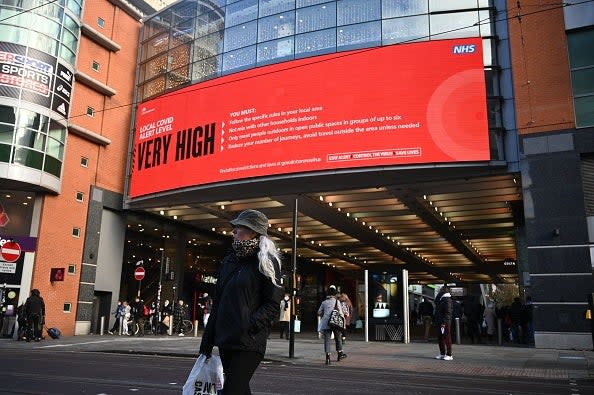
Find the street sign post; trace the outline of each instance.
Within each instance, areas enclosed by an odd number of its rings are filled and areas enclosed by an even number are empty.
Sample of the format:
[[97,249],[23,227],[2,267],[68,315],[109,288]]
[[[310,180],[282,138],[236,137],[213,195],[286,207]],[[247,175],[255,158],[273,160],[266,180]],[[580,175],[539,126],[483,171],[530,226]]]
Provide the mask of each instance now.
[[19,258],[21,254],[21,248],[19,244],[13,241],[9,241],[5,243],[0,248],[0,254],[3,260],[7,262],[16,262]]
[[136,267],[134,271],[134,278],[139,282],[138,287],[138,291],[137,296],[140,297],[141,289],[141,284],[142,280],[145,276],[145,271],[144,267],[140,266],[138,267]]
[[143,279],[145,276],[145,269],[142,267],[137,267],[134,272],[134,278],[139,281],[143,280]]

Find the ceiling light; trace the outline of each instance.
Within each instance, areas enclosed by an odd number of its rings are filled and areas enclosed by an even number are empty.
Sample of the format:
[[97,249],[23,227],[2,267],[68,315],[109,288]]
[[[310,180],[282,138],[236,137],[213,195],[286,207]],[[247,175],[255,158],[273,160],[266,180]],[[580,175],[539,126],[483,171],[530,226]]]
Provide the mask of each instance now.
[[164,215],[164,211],[162,210],[159,211],[160,215]]
[[173,218],[175,220],[177,220],[178,216],[177,218],[177,215],[174,215]]

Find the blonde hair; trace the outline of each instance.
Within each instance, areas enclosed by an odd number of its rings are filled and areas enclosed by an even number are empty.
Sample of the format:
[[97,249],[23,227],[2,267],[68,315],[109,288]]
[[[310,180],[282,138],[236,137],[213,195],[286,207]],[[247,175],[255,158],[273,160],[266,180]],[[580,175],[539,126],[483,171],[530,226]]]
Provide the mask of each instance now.
[[276,278],[276,274],[274,263],[271,259],[271,256],[278,263],[278,267],[279,271],[278,275],[280,276],[280,269],[281,261],[280,256],[275,244],[269,237],[264,235],[260,235],[259,242],[259,250],[258,254],[259,266],[259,270],[263,275],[271,280],[274,285],[280,286],[277,282]]

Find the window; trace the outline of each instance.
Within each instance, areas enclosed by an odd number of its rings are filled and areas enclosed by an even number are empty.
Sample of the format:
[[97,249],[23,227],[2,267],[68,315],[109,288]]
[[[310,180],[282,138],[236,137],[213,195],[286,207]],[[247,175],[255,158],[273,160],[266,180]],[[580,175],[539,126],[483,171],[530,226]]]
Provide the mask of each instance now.
[[88,165],[89,159],[85,157],[81,157],[80,163],[82,167],[88,167]]
[[91,107],[87,107],[86,111],[86,115],[90,117],[93,117],[95,112],[95,110]]
[[81,233],[81,229],[77,227],[74,227],[72,230],[72,236],[76,238],[79,238]]
[[70,275],[74,275],[76,272],[76,265],[74,264],[69,264],[68,266],[67,273]]
[[97,22],[97,24],[100,28],[104,28],[105,24],[105,20],[101,19],[103,18],[98,17]]
[[82,192],[76,192],[76,200],[79,202],[83,202],[84,200],[84,193]]
[[570,66],[576,123],[576,127],[587,127],[594,126],[594,40],[594,29],[571,32],[567,33]]
[[92,64],[92,69],[97,72],[98,72],[100,68],[100,64],[96,61],[93,61]]
[[69,313],[71,312],[72,304],[68,302],[67,302],[63,304],[63,310],[65,313]]

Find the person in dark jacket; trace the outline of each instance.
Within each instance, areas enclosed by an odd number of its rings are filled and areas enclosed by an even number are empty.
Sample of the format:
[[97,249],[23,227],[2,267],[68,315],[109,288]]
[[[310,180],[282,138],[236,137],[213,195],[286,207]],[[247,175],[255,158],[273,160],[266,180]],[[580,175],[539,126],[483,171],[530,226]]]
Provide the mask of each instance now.
[[184,336],[183,329],[183,321],[187,319],[188,313],[187,306],[181,298],[173,310],[173,328],[174,332],[178,334],[178,336]]
[[429,340],[429,334],[431,323],[433,319],[433,311],[434,309],[432,304],[427,299],[423,298],[423,301],[419,304],[418,312],[421,317],[424,327],[424,339],[427,343]]
[[451,324],[453,308],[452,300],[449,287],[443,286],[440,290],[435,299],[436,303],[434,317],[434,323],[437,327],[438,331],[438,341],[440,353],[435,359],[449,360],[453,360],[452,353],[451,328]]
[[[41,340],[42,334],[42,328],[44,324],[45,316],[45,304],[43,299],[40,295],[40,291],[37,289],[33,289],[30,296],[25,303],[25,311],[29,327],[32,332],[32,336],[36,342]],[[27,336],[27,341],[31,341],[30,336]]]
[[214,346],[218,347],[225,375],[225,381],[222,395],[236,395],[251,394],[249,382],[264,356],[272,321],[278,318],[280,302],[284,293],[280,278],[281,274],[280,259],[275,243],[267,236],[268,218],[262,213],[256,210],[245,210],[239,214],[237,218],[231,221],[233,228],[233,239],[232,250],[224,258],[220,269],[214,297],[211,315],[204,331],[199,353],[210,357]]
[[136,335],[140,337],[144,336],[144,304],[142,300],[138,297],[136,297],[134,302],[130,303],[132,317],[133,319],[132,334],[134,334],[136,325],[138,326],[138,332]]

